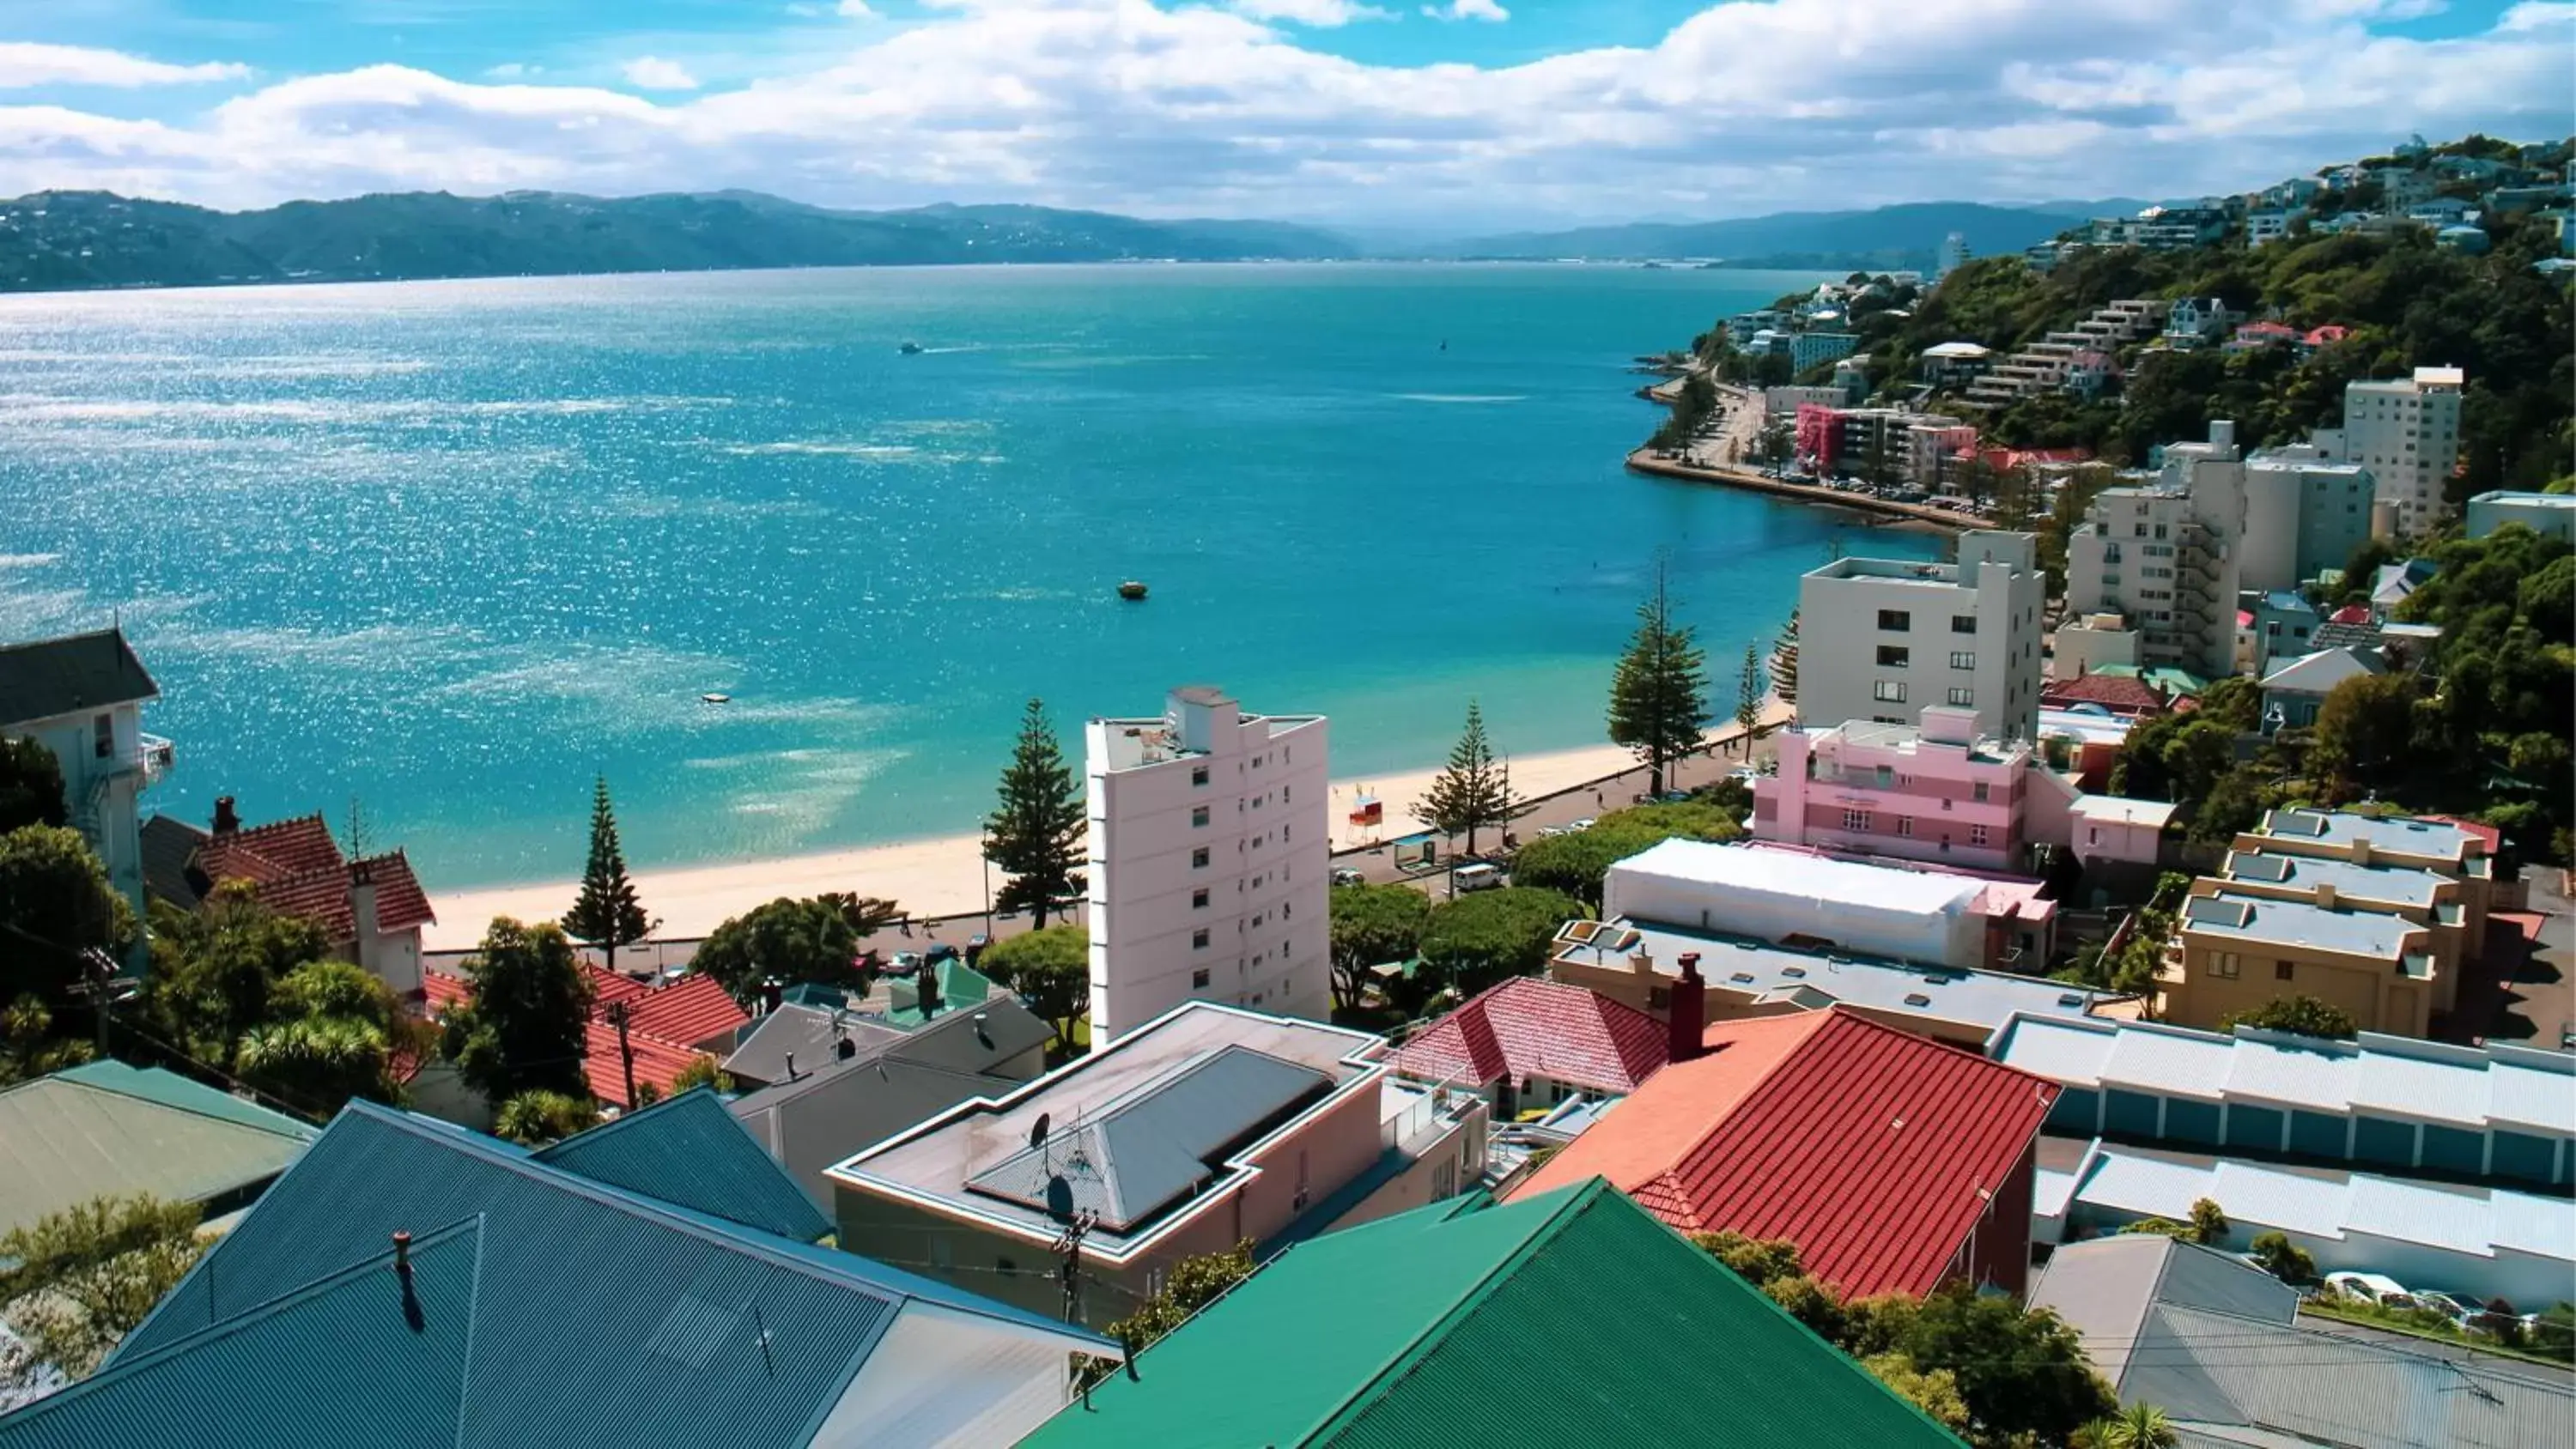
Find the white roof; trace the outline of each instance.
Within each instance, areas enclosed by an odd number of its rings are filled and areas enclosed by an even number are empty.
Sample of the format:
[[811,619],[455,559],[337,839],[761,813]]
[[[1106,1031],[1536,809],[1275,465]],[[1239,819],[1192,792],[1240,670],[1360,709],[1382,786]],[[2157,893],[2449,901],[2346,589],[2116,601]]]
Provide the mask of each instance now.
[[2175,803],[2134,799],[2105,795],[2081,795],[2070,806],[2070,813],[2083,820],[2100,823],[2142,826],[2161,830],[2181,807]]
[[2464,370],[2457,367],[2419,367],[2413,370],[2413,381],[2419,385],[2444,385],[2457,387],[2464,385]]
[[2241,1232],[2279,1229],[2318,1239],[2339,1240],[2361,1235],[2477,1257],[2495,1257],[2500,1248],[2549,1259],[2576,1260],[2576,1201],[2503,1189],[2449,1186],[2405,1179],[2164,1153],[2095,1142],[2079,1175],[2072,1201],[2131,1214],[2187,1220],[2193,1201],[2206,1196],[2220,1202]]
[[2329,693],[2337,685],[2352,677],[2381,674],[2385,671],[2375,658],[2349,648],[2333,648],[2295,657],[2261,679],[2263,689],[2318,694]]
[[1967,341],[1952,341],[1935,345],[1924,350],[1923,356],[1941,358],[1981,358],[1991,355],[1991,350],[1982,345]]
[[1628,873],[1885,911],[1958,915],[1968,911],[1987,883],[1973,878],[1889,867],[1794,852],[1672,838],[1617,863],[1614,868]]

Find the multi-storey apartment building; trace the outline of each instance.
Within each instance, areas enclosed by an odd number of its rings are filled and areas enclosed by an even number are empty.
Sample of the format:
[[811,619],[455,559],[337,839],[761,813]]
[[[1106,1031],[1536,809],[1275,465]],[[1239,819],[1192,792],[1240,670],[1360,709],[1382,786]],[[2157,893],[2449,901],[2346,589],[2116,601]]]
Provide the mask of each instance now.
[[1822,729],[1853,720],[1912,725],[1928,705],[1974,711],[1976,733],[2023,740],[2036,738],[2044,583],[2032,534],[1977,530],[1960,535],[1956,564],[1845,557],[1809,573],[1801,580],[1799,725]]
[[1210,1000],[1317,1019],[1329,1016],[1329,780],[1327,719],[1318,715],[1252,715],[1215,687],[1195,686],[1172,690],[1162,718],[1091,720],[1086,727],[1091,1030],[1103,1043],[1190,1000]]
[[1974,710],[1942,706],[1923,709],[1920,727],[1853,722],[1822,730],[1793,729],[1779,734],[1779,773],[1756,780],[1753,828],[1756,839],[1994,870],[2016,871],[2028,868],[2032,843],[2067,844],[2076,789],[2041,765],[2030,743],[1978,736]]
[[2246,516],[2245,470],[2237,452],[2232,422],[2217,421],[2207,443],[2167,445],[2159,477],[2146,486],[2105,489],[2096,499],[2087,520],[2069,538],[2066,600],[2071,616],[2117,613],[2139,635],[2138,659],[2149,666],[2173,665],[2216,678],[2232,672],[2235,649],[2235,617]]
[[2351,382],[2346,389],[2343,428],[2314,434],[2311,443],[2330,458],[2368,469],[2376,481],[2376,498],[2395,507],[2399,529],[2412,535],[2430,528],[2446,511],[2445,488],[2459,456],[2463,371],[2454,367],[2419,367],[2406,379]]
[[[108,630],[0,648],[0,738],[32,739],[53,754],[64,780],[67,822],[81,833],[99,858],[113,887],[129,901],[139,922],[145,914],[145,899],[138,798],[173,762],[172,744],[140,730],[140,707],[159,691],[119,630]],[[133,961],[139,966],[144,947],[138,932]]]

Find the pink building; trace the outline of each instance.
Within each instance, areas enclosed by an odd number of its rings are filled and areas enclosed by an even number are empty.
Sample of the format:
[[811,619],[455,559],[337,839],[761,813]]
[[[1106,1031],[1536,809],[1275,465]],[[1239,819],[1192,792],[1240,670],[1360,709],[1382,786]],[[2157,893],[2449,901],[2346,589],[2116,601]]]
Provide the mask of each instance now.
[[1976,737],[1973,709],[1935,706],[1922,709],[1919,727],[1851,721],[1831,729],[1783,731],[1779,736],[1778,774],[1756,781],[1753,833],[1758,840],[1998,871],[2027,870],[2031,845],[2067,845],[2076,788],[2047,769],[2027,743]]

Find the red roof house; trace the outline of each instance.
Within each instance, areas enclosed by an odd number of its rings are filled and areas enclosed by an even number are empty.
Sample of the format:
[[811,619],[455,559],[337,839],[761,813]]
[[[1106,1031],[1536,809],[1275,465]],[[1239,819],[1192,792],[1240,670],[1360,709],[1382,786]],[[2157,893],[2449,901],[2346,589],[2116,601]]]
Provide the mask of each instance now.
[[2036,1135],[2060,1088],[2052,1082],[1839,1009],[1722,1022],[1705,1030],[1703,1055],[1669,1065],[1511,1192],[1511,1201],[1603,1175],[1656,1216],[1682,1232],[1722,1231],[1795,1242],[1807,1271],[1846,1297],[1927,1293],[1954,1279],[2022,1292],[2027,1279]]
[[[585,1081],[597,1100],[620,1109],[631,1107],[617,1026],[609,1007],[622,1004],[627,1014],[626,1045],[634,1056],[634,1082],[668,1093],[672,1084],[698,1056],[711,1054],[710,1045],[729,1049],[734,1032],[750,1018],[712,977],[690,975],[660,986],[649,986],[594,966],[584,965],[594,989],[593,1009],[586,1028]],[[472,985],[462,978],[431,970],[424,975],[425,1012],[432,1018],[472,1000]]]
[[2135,719],[2165,713],[2169,703],[2158,688],[2132,675],[2089,674],[2073,679],[2044,683],[2039,699],[2042,707],[2062,709],[2084,704],[2097,705],[2116,717]]
[[1551,1086],[1624,1097],[1664,1066],[1668,1056],[1667,1027],[1653,1017],[1590,990],[1534,977],[1515,977],[1485,990],[1412,1037],[1388,1059],[1391,1069],[1404,1076],[1471,1089],[1501,1086],[1520,1092],[1545,1091]]
[[241,883],[270,911],[313,921],[351,959],[406,996],[421,991],[422,928],[436,917],[407,857],[399,850],[348,860],[319,813],[248,827],[242,826],[231,797],[218,798],[211,831],[167,816],[146,823],[146,877],[153,895],[186,908],[199,907],[219,886]]

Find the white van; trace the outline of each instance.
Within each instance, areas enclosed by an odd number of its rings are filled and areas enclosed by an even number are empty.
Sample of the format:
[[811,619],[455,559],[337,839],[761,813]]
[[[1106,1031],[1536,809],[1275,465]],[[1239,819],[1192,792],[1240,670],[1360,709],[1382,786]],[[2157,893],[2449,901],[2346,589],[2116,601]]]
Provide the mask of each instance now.
[[1504,882],[1503,872],[1491,864],[1476,863],[1456,867],[1451,873],[1451,885],[1453,893],[1464,893],[1503,886]]

